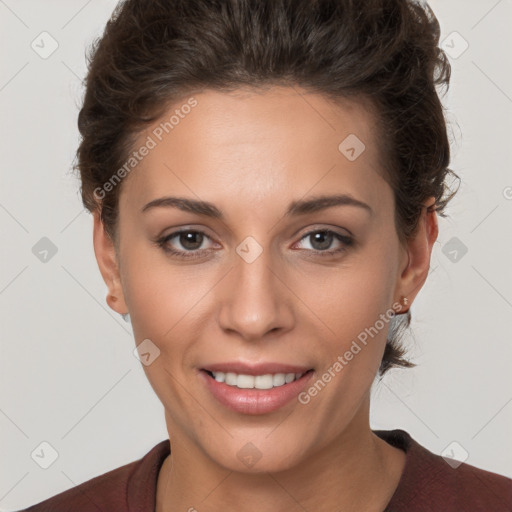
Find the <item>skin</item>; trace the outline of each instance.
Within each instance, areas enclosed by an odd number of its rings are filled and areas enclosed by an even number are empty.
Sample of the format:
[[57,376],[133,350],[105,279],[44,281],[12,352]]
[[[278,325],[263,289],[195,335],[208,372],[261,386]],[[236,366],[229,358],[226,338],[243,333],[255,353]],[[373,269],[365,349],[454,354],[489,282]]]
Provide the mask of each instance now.
[[[383,355],[389,323],[305,406],[294,399],[276,412],[257,416],[237,413],[216,402],[196,372],[209,363],[237,360],[252,362],[277,361],[315,368],[314,382],[349,348],[352,341],[405,295],[410,306],[428,276],[431,252],[438,233],[436,212],[424,210],[413,239],[401,246],[394,224],[394,196],[383,176],[372,114],[363,104],[345,101],[334,104],[321,95],[290,87],[273,87],[263,91],[244,89],[229,94],[206,90],[194,95],[198,105],[145,157],[123,183],[119,201],[120,219],[116,246],[106,234],[98,215],[94,215],[94,247],[100,271],[109,289],[107,304],[120,314],[129,312],[137,345],[147,337],[160,349],[160,356],[143,369],[165,409],[165,418],[172,450],[158,477],[156,512],[225,510],[252,511],[259,508],[270,512],[316,510],[383,511],[396,488],[404,467],[405,454],[374,435],[369,426],[369,393]],[[348,194],[368,204],[374,213],[352,206],[338,206],[292,218],[283,216],[290,202],[319,194]],[[141,214],[141,208],[150,201],[168,194],[213,202],[225,215],[225,222],[172,208],[155,208]],[[152,241],[181,227],[201,230],[208,236],[194,246],[178,236],[168,242],[174,249],[191,252],[206,251],[196,260],[182,260],[167,254]],[[342,235],[351,235],[356,243],[337,255],[323,256],[314,252],[344,247],[335,237],[323,246],[307,233],[328,228]],[[349,134],[356,134],[367,148],[355,161],[349,161],[337,148]],[[252,236],[264,251],[249,265],[235,250],[247,236]],[[262,453],[256,465],[247,468],[236,454],[249,441]],[[134,146],[139,148],[160,120],[143,132]]]

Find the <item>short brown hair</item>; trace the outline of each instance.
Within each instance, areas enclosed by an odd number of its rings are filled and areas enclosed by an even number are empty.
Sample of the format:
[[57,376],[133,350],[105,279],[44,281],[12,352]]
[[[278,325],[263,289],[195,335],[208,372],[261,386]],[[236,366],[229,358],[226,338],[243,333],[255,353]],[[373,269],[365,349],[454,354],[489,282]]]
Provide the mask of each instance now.
[[[210,89],[225,91],[245,86],[296,85],[335,99],[368,100],[377,114],[380,148],[388,181],[394,191],[396,229],[402,244],[414,233],[426,199],[432,196],[436,199],[434,209],[442,216],[448,202],[456,191],[448,194],[447,174],[459,177],[449,169],[450,151],[443,109],[435,87],[449,85],[451,70],[447,57],[438,46],[440,34],[439,23],[428,5],[408,0],[126,0],[118,4],[102,35],[90,48],[85,94],[78,120],[82,140],[78,148],[75,168],[80,171],[82,203],[90,212],[99,211],[106,231],[114,242],[117,236],[118,200],[122,182],[98,198],[94,191],[102,187],[123,164],[139,131],[160,117],[174,101],[193,90]],[[393,366],[414,366],[405,359],[400,339],[411,320],[410,311],[397,317],[390,331],[379,371],[381,375]]]

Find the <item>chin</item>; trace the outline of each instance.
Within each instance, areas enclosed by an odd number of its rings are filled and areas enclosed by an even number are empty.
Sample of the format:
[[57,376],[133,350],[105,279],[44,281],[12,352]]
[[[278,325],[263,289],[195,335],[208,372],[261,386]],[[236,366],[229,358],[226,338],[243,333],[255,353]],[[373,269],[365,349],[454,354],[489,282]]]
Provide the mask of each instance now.
[[252,437],[252,440],[231,440],[230,446],[218,446],[218,451],[212,452],[208,450],[210,456],[213,461],[227,470],[239,473],[251,474],[266,473],[274,473],[288,470],[300,465],[304,454],[303,450],[298,451],[298,446],[301,445],[300,441],[289,437],[287,443],[282,442],[281,439],[276,438],[274,442],[271,442],[263,436],[260,443],[257,437]]

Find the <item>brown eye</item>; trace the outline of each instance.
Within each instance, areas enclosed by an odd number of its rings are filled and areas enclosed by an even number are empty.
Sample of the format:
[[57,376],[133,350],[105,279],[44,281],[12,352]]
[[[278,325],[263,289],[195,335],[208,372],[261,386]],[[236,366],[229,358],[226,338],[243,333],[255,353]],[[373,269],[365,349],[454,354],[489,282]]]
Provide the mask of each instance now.
[[321,231],[313,234],[308,235],[312,241],[312,245],[315,250],[319,250],[321,251],[329,249],[331,245],[335,235],[331,232],[325,231]]
[[182,232],[177,236],[180,244],[185,248],[189,250],[196,250],[200,248],[204,237],[202,233],[190,231],[188,232]]
[[[349,246],[353,245],[353,239],[349,237],[330,230],[317,230],[306,233],[301,239],[310,241],[312,252],[317,253],[320,255],[331,255],[336,253],[340,253],[346,250]],[[338,248],[331,249],[334,242],[338,243]]]
[[211,240],[210,237],[201,231],[187,229],[176,231],[157,240],[156,241],[157,245],[162,248],[165,252],[181,258],[195,258],[202,257],[205,253],[210,252],[211,248],[201,248],[205,240]]

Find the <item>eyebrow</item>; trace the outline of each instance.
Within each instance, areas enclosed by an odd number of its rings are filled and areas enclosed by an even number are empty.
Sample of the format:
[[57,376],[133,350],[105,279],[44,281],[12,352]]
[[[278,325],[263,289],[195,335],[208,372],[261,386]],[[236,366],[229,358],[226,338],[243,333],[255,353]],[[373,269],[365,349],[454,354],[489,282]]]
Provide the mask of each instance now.
[[[286,217],[302,215],[319,211],[337,206],[349,206],[358,207],[365,210],[372,215],[373,211],[369,205],[347,194],[340,194],[338,195],[322,195],[303,200],[293,201],[289,206],[285,215]],[[224,214],[213,203],[181,197],[165,196],[151,201],[144,206],[141,211],[143,213],[151,209],[159,207],[176,208],[188,212],[221,220],[224,220]]]

